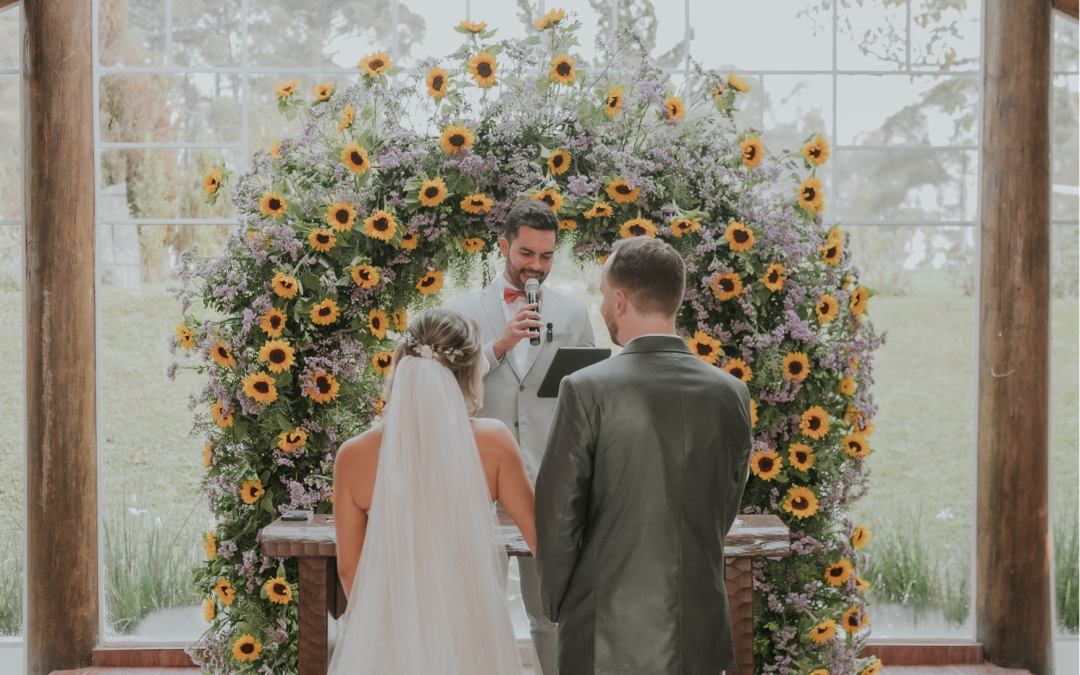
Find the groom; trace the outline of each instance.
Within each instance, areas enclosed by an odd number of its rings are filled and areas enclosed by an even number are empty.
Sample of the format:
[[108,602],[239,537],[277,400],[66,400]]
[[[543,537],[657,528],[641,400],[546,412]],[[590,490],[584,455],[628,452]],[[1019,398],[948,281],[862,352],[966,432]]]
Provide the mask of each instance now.
[[[484,405],[476,417],[500,419],[513,432],[520,445],[528,477],[535,484],[556,403],[554,398],[538,398],[536,394],[556,352],[563,347],[590,347],[594,345],[594,336],[586,306],[557,293],[543,284],[550,272],[556,249],[558,221],[548,205],[541,201],[526,200],[515,205],[507,215],[499,245],[506,262],[503,273],[485,290],[457,299],[450,308],[478,321],[483,330],[483,350],[490,368],[484,379]],[[558,627],[546,618],[540,604],[540,588],[534,558],[518,558],[522,597],[530,623],[534,668],[537,675],[557,675]],[[526,280],[531,278],[541,283],[540,306],[527,304],[524,291]],[[530,345],[530,337],[540,335],[540,345]]]
[[602,313],[613,341],[625,349],[616,357],[574,373],[562,381],[554,422],[536,485],[537,560],[544,613],[559,626],[559,674],[682,675],[716,675],[735,666],[724,570],[724,539],[737,514],[748,473],[751,439],[750,398],[743,382],[696,357],[675,331],[675,316],[683,300],[685,269],[681,256],[668,244],[644,236],[617,242],[601,277]]

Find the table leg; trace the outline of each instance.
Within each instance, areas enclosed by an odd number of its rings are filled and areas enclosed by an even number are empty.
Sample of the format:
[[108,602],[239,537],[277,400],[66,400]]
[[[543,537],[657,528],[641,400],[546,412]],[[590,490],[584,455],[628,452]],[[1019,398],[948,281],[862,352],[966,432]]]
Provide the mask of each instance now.
[[326,675],[329,663],[328,652],[328,613],[327,593],[328,559],[324,557],[299,557],[299,586],[298,590],[299,616],[299,675]]
[[731,620],[733,645],[737,668],[725,671],[727,675],[754,675],[754,655],[753,596],[752,557],[726,558],[725,575]]

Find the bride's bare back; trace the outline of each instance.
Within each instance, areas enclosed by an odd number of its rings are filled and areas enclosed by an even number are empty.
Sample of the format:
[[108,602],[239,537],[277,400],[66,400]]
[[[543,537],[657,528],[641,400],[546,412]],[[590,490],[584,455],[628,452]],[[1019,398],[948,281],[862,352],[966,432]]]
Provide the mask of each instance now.
[[[337,540],[339,575],[347,595],[351,592],[354,577],[363,547],[378,465],[379,453],[382,443],[382,428],[376,427],[344,443],[339,450],[334,469],[334,518]],[[498,502],[519,528],[526,543],[535,555],[535,510],[533,489],[526,473],[518,444],[507,427],[498,420],[472,418],[471,423],[492,502]]]

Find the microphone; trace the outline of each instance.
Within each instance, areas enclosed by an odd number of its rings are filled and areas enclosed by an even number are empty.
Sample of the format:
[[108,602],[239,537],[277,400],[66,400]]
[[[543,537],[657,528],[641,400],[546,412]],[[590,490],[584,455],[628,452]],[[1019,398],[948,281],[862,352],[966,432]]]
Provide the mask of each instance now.
[[[540,283],[534,278],[530,278],[526,280],[525,287],[526,298],[527,304],[539,304],[540,294]],[[530,338],[530,344],[536,346],[541,343],[540,334],[537,330],[535,337]]]

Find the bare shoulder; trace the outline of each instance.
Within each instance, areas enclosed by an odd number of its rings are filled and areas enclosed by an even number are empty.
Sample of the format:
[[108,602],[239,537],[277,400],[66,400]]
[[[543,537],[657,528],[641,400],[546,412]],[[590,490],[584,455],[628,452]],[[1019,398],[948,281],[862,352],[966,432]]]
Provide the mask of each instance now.
[[335,463],[336,467],[343,467],[361,465],[368,463],[377,458],[382,439],[382,427],[375,427],[363,433],[346,441],[340,446]]
[[488,418],[473,418],[471,422],[473,431],[478,447],[482,451],[502,452],[516,449],[517,443],[508,427],[500,420]]

